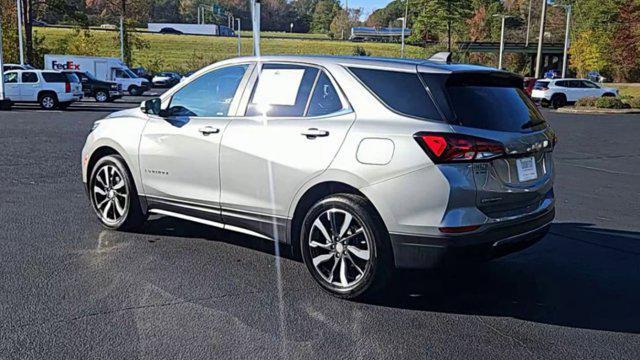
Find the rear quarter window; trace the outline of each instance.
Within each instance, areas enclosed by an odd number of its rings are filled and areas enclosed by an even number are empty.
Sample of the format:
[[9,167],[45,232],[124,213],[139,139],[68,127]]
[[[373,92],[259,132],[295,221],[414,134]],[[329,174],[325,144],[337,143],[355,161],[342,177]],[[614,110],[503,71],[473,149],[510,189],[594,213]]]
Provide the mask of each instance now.
[[65,83],[69,81],[66,75],[62,73],[44,72],[43,71],[42,75],[45,81],[49,83]]
[[378,98],[389,108],[395,112],[417,118],[442,121],[442,118],[437,108],[419,77],[417,73],[413,73],[352,67],[348,69]]

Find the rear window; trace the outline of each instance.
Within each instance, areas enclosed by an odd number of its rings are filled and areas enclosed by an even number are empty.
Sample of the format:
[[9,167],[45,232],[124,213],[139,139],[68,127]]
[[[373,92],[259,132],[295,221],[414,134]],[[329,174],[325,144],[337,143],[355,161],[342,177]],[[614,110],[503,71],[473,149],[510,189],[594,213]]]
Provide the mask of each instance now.
[[[536,81],[535,86],[534,84],[534,89],[536,90],[540,90],[547,89],[550,82],[548,81]],[[563,84],[562,86],[564,86]]]
[[65,83],[69,81],[66,75],[62,73],[44,72],[43,71],[42,75],[45,81],[49,83]]
[[544,119],[538,110],[521,88],[522,81],[517,78],[501,74],[491,75],[484,74],[474,75],[454,75],[450,76],[446,83],[446,89],[452,109],[456,116],[456,122],[463,126],[497,131],[520,132],[540,129],[544,124]]
[[402,114],[424,119],[439,120],[443,120],[433,101],[427,92],[425,87],[416,73],[411,73],[360,68],[350,68],[351,72],[373,93],[388,107],[394,111]]
[[79,83],[80,81],[78,75],[77,75],[73,73],[67,73],[65,74],[69,82],[74,83]]

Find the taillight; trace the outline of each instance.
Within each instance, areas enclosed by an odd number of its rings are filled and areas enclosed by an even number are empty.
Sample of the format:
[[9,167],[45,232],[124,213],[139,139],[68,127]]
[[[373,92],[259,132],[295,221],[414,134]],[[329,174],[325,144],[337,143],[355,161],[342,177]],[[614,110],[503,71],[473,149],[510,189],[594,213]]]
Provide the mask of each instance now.
[[71,91],[71,84],[68,82],[66,82],[65,85],[65,91],[66,93],[70,93]]
[[466,135],[451,133],[419,133],[414,136],[416,140],[434,163],[441,163],[462,162],[481,161],[493,159],[504,155],[505,151],[504,147],[501,143],[491,140]]

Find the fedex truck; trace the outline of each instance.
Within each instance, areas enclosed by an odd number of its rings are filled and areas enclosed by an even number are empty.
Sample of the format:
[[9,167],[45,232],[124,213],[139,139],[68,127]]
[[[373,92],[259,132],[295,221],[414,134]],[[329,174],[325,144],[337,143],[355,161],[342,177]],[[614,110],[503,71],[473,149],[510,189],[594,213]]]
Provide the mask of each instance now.
[[72,55],[55,55],[47,54],[44,59],[45,65],[45,69],[62,71],[69,70],[89,72],[95,76],[99,80],[116,82],[121,86],[123,90],[128,91],[130,95],[137,96],[141,95],[150,88],[150,84],[148,80],[139,77],[132,72],[123,62],[116,58],[102,57],[95,57]]

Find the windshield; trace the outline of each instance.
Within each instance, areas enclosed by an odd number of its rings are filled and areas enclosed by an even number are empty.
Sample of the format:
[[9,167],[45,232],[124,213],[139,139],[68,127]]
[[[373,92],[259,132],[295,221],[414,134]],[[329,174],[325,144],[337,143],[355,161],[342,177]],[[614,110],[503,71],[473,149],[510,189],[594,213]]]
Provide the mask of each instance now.
[[84,73],[86,77],[92,80],[99,80],[90,72],[86,72]]
[[550,82],[548,81],[543,81],[539,80],[538,82],[537,80],[534,86],[535,91],[536,90],[540,90],[547,89]]
[[138,76],[129,69],[125,68],[124,71],[128,74],[130,78],[138,78]]

